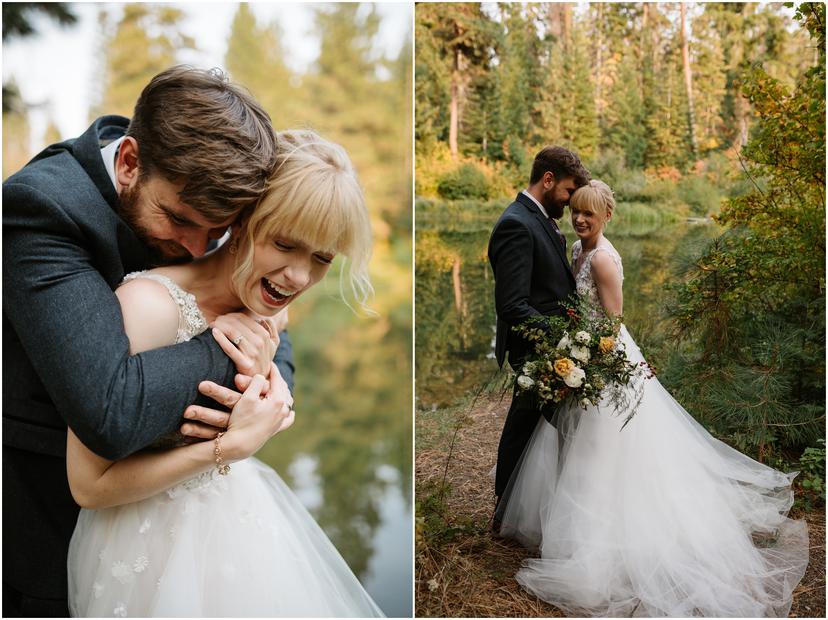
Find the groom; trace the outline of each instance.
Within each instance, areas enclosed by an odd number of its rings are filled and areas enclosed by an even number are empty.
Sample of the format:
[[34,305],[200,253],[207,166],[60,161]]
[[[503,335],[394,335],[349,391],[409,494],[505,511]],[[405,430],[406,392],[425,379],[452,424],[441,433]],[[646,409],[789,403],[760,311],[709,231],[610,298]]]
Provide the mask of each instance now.
[[[264,190],[275,160],[275,140],[269,117],[247,92],[228,82],[221,73],[176,66],[156,76],[143,90],[131,120],[111,115],[97,119],[81,137],[48,147],[3,184],[3,616],[68,616],[66,555],[79,510],[71,496],[66,475],[66,429],[68,424],[88,447],[107,459],[121,459],[181,425],[183,412],[197,399],[204,407],[180,429],[186,436],[208,438],[226,424],[227,414],[197,392],[200,381],[208,380],[231,387],[236,369],[209,332],[182,344],[131,356],[118,302],[113,291],[128,272],[203,255],[211,241],[220,238],[243,210],[253,207]],[[284,333],[276,359],[283,377],[292,384],[291,346]],[[245,354],[251,355],[262,346],[247,342]],[[249,329],[267,332],[250,319]]]
[[[576,154],[560,146],[547,146],[535,156],[528,188],[520,192],[495,225],[488,245],[488,254],[495,278],[495,304],[497,317],[496,338],[496,359],[501,368],[508,351],[509,363],[517,372],[529,350],[530,344],[511,329],[534,316],[560,314],[564,312],[559,303],[575,291],[575,284],[567,256],[566,241],[555,220],[561,218],[572,194],[576,189],[588,183],[589,175]],[[541,412],[531,395],[515,390],[500,440],[496,470],[495,493],[499,503],[523,451],[536,425]]]

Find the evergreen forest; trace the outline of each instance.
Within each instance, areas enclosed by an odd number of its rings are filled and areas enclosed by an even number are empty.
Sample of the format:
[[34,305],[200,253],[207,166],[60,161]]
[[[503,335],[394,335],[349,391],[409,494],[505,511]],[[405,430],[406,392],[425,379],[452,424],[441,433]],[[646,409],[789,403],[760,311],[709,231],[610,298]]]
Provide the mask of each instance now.
[[[593,176],[611,185],[620,206],[607,234],[643,236],[643,222],[654,228],[679,222],[708,223],[699,239],[654,267],[659,285],[647,294],[664,296],[641,339],[663,382],[683,405],[717,436],[763,462],[807,472],[800,478],[808,505],[824,502],[825,350],[825,10],[823,3],[621,3],[419,3],[415,15],[415,134],[417,231],[417,304],[426,304],[425,275],[439,270],[460,294],[461,250],[450,246],[459,229],[489,230],[515,193],[526,186],[534,154],[546,144],[560,144],[576,151]],[[485,261],[484,244],[468,257],[477,265]]]

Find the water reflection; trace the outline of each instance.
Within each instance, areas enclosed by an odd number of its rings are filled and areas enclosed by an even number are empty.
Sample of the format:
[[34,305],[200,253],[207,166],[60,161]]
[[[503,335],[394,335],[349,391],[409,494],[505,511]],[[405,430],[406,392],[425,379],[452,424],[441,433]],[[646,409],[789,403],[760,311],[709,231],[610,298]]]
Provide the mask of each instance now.
[[[418,222],[415,295],[417,312],[416,349],[416,379],[418,406],[424,408],[446,406],[475,391],[496,373],[496,364],[492,358],[495,319],[493,277],[485,254],[493,220],[487,219],[446,222],[437,220]],[[671,265],[681,256],[689,253],[714,234],[715,228],[710,225],[689,225],[685,223],[627,222],[620,218],[612,222],[606,233],[624,260],[624,317],[628,328],[645,354],[649,346],[665,336],[661,310],[665,301],[664,285],[676,277]],[[565,217],[561,223],[570,245],[577,238]]]
[[298,495],[384,612],[390,616],[410,616],[412,608],[411,475],[410,299],[385,309],[379,318],[358,318],[339,300],[335,282],[310,290],[291,312],[291,333],[297,370],[295,393],[297,418],[293,427],[266,444],[257,456],[276,469]]

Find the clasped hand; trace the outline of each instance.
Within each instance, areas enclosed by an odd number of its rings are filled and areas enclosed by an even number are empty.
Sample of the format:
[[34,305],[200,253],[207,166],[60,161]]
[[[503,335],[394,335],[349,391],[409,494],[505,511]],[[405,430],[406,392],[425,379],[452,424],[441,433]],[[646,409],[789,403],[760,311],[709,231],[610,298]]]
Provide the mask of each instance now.
[[234,460],[251,455],[272,436],[292,425],[294,418],[291,393],[272,360],[279,344],[278,331],[286,326],[287,318],[285,312],[272,319],[256,320],[246,314],[234,313],[218,317],[213,324],[213,335],[222,349],[235,364],[239,372],[234,379],[238,392],[205,380],[199,386],[199,392],[232,410],[232,414],[221,410],[195,405],[188,407],[183,416],[188,420],[181,427],[182,434],[191,439],[212,439],[222,430],[227,429],[222,445],[227,458]]

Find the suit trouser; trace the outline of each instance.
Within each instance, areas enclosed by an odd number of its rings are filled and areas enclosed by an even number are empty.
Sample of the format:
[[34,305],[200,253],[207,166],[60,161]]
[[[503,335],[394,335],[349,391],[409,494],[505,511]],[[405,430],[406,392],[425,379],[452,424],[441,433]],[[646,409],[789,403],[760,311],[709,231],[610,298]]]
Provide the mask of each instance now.
[[68,601],[64,599],[41,599],[28,596],[18,591],[4,581],[2,592],[2,615],[7,618],[12,617],[69,617]]
[[533,396],[529,393],[519,390],[516,384],[512,400],[506,419],[498,448],[498,455],[495,484],[495,493],[499,500],[502,496],[528,442],[536,426],[541,413]]
[[3,616],[36,617],[66,616],[68,612],[67,599],[67,553],[79,509],[72,499],[66,475],[66,457],[51,456],[4,445],[2,459],[3,481]]

